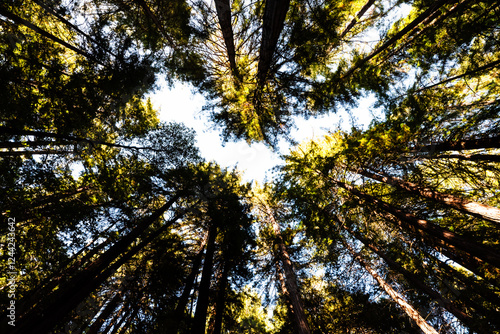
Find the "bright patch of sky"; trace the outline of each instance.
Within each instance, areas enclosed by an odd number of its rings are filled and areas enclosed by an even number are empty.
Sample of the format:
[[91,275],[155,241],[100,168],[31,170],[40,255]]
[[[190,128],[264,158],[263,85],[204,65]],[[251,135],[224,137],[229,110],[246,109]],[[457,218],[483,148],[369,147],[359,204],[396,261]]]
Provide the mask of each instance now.
[[[159,81],[159,90],[149,94],[153,105],[159,112],[161,121],[183,123],[196,131],[197,144],[203,157],[208,161],[216,161],[220,166],[230,168],[236,167],[242,174],[243,180],[250,182],[254,180],[260,183],[272,179],[272,168],[281,163],[280,154],[287,154],[290,148],[289,144],[282,142],[280,146],[279,152],[274,152],[265,145],[261,143],[249,145],[243,140],[235,142],[231,141],[224,144],[222,140],[220,131],[208,120],[208,116],[201,110],[206,101],[200,93],[193,93],[192,87],[187,84],[178,83],[171,89],[163,82]],[[302,118],[296,118],[296,129],[291,130],[291,138],[298,142],[314,138],[319,139],[330,131],[338,129],[349,130],[353,124],[360,128],[366,128],[373,118],[371,105],[375,102],[373,98],[367,98],[362,100],[358,108],[353,109],[349,115],[344,109],[335,114],[320,116],[306,120]],[[379,111],[375,116],[381,116]]]

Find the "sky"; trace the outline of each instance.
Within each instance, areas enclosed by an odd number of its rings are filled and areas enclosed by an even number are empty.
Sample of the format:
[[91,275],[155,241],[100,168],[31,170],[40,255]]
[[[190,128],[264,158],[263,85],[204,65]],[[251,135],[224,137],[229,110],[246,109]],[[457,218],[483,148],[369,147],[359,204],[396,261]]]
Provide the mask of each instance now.
[[[281,142],[278,152],[274,152],[262,143],[249,145],[244,141],[223,143],[220,130],[216,129],[213,123],[209,121],[206,112],[201,111],[206,101],[201,94],[195,92],[189,84],[177,83],[170,89],[164,81],[160,80],[159,89],[149,95],[154,108],[158,110],[161,121],[183,123],[196,131],[197,145],[202,156],[208,161],[215,161],[222,167],[227,167],[231,169],[235,166],[241,172],[243,180],[249,182],[253,180],[261,184],[272,179],[272,168],[281,163],[280,154],[287,154],[290,148],[288,144]],[[370,112],[375,110],[369,106],[374,102],[373,98],[363,99],[358,108],[352,110],[353,118],[344,111],[335,114],[307,119],[297,118],[295,122],[297,127],[291,131],[291,137],[298,142],[309,139],[319,138],[338,127],[345,130],[350,130],[352,123],[365,129],[373,118]]]

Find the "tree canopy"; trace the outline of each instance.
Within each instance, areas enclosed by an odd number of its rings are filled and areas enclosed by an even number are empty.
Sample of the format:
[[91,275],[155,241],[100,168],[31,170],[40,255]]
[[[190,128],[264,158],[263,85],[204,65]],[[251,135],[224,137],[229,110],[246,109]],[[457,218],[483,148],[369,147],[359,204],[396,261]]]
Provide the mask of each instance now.
[[[10,0],[0,3],[0,203],[2,218],[0,241],[1,333],[60,333],[284,333],[500,333],[500,3],[490,0],[389,0],[385,1],[277,0],[76,0]],[[148,94],[156,88],[158,77],[173,85],[182,81],[206,96],[205,115],[227,141],[262,142],[277,151],[280,139],[294,141],[290,134],[297,116],[309,118],[365,106],[363,99],[370,96],[383,115],[365,127],[340,128],[332,123],[326,136],[304,141],[283,154],[274,179],[262,184],[243,182],[241,172],[204,159],[197,148],[195,131],[180,123],[163,121]]]

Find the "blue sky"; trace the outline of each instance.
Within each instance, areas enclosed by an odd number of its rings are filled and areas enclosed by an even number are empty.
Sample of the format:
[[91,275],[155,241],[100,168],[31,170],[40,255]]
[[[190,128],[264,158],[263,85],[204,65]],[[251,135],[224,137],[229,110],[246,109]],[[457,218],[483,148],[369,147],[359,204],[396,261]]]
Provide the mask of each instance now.
[[[283,142],[280,146],[280,152],[273,152],[262,143],[249,145],[244,141],[222,143],[220,133],[208,119],[207,115],[202,110],[205,100],[201,94],[194,94],[192,88],[187,84],[178,83],[172,88],[168,88],[165,82],[159,81],[160,89],[150,94],[154,108],[158,110],[162,121],[167,121],[181,122],[197,132],[197,144],[203,157],[209,161],[214,161],[223,167],[236,167],[242,174],[243,180],[248,181],[254,180],[263,183],[266,177],[270,180],[272,176],[271,169],[280,163],[279,155],[288,153],[290,146]],[[291,137],[299,142],[308,139],[321,137],[329,131],[337,128],[350,129],[353,123],[360,127],[366,127],[374,117],[370,113],[373,100],[369,98],[362,101],[359,107],[351,111],[354,117],[349,116],[345,111],[341,111],[336,114],[322,116],[305,120],[300,118],[296,119],[297,129],[292,130]]]

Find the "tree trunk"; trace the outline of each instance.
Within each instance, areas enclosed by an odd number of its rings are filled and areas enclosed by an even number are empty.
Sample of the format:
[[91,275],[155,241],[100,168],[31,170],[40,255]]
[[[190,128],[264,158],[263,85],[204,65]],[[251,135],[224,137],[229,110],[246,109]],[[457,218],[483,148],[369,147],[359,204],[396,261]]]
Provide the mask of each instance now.
[[363,243],[364,246],[370,249],[384,260],[392,270],[401,273],[410,284],[435,300],[458,319],[462,321],[466,325],[474,329],[480,333],[487,333],[479,329],[474,325],[473,319],[450,300],[446,298],[426,284],[419,277],[403,268],[400,264],[390,258],[376,246],[368,240],[342,223],[338,217],[334,217],[340,226],[352,236]]
[[257,74],[258,83],[260,86],[264,84],[269,74],[273,56],[275,52],[279,37],[284,27],[284,23],[290,4],[290,0],[266,0],[264,12],[262,32],[262,37],[259,56],[259,60]]
[[218,292],[217,296],[215,314],[214,328],[212,334],[222,334],[222,324],[223,316],[226,304],[227,287],[228,283],[228,278],[230,263],[223,263],[223,271],[221,276],[219,280]]
[[374,204],[381,209],[397,218],[399,223],[405,230],[409,230],[420,235],[427,240],[431,237],[438,242],[438,244],[452,251],[460,250],[470,259],[482,264],[486,262],[500,269],[500,255],[493,249],[487,246],[481,245],[467,239],[439,226],[422,219],[417,218],[413,214],[405,212],[385,202],[358,190],[352,186],[342,182],[334,180],[337,185],[349,191],[356,196]]
[[111,328],[112,330],[113,326],[116,331],[125,321],[132,311],[131,306],[126,303],[125,303],[119,313],[115,314],[115,315],[112,320],[108,323],[106,327],[102,333],[111,333]]
[[301,299],[296,277],[291,260],[281,235],[280,227],[273,214],[270,208],[266,204],[266,211],[275,235],[278,249],[278,257],[285,274],[285,283],[288,293],[290,299],[290,303],[292,307],[291,312],[293,316],[297,333],[300,334],[310,334],[310,331],[305,314],[303,304]]
[[228,58],[232,74],[235,79],[235,83],[240,81],[240,75],[236,63],[236,53],[235,49],[234,36],[232,28],[231,15],[231,11],[230,0],[215,0],[215,4],[219,23],[226,47],[227,53]]
[[0,142],[0,148],[11,148],[9,149],[16,148],[21,148],[34,147],[47,146],[52,144],[56,144],[55,142],[51,141],[34,141],[18,142],[14,142],[9,141],[5,142]]
[[97,60],[93,56],[82,50],[64,41],[50,33],[40,28],[34,24],[20,17],[15,14],[10,12],[1,5],[0,6],[0,14],[12,20],[18,24],[21,24],[47,38],[57,43],[62,45],[80,55],[101,65],[106,66],[105,64]]
[[415,28],[427,20],[429,16],[430,16],[441,7],[451,0],[437,0],[426,10],[396,34],[393,36],[379,47],[371,52],[369,55],[360,60],[342,76],[342,80],[348,77],[355,71],[360,68],[370,60],[396,42],[401,39],[408,33]]
[[174,312],[174,323],[172,329],[172,333],[177,333],[180,324],[183,318],[190,295],[195,283],[195,280],[198,275],[200,267],[202,262],[203,256],[204,251],[208,236],[207,234],[203,240],[195,257],[193,261],[192,268],[190,273],[187,277],[185,281],[185,286],[182,294],[180,297]]
[[465,161],[469,161],[492,162],[500,162],[500,155],[490,154],[440,154],[442,155],[430,156],[419,156],[419,158],[428,159],[456,159]]
[[[134,230],[111,247],[97,259],[89,264],[74,276],[61,282],[58,289],[48,294],[45,298],[34,305],[28,305],[28,308],[20,311],[18,319],[18,324],[12,334],[19,333],[25,334],[34,333],[41,334],[49,331],[68,314],[106,279],[111,275],[122,265],[151,241],[155,237],[164,231],[179,218],[180,214],[176,215],[172,220],[153,233],[148,236],[131,250],[127,251],[128,247],[154,222],[167,210],[172,206],[179,196],[172,197],[167,203],[148,217],[139,222]],[[126,254],[116,261],[115,261],[121,254]]]
[[436,330],[426,322],[424,318],[419,314],[417,310],[410,305],[404,298],[403,296],[396,291],[373,269],[364,260],[346,241],[341,238],[341,241],[346,249],[348,249],[349,253],[357,260],[359,264],[363,266],[369,273],[379,284],[386,292],[403,310],[418,326],[425,334],[439,334]]
[[64,134],[60,134],[42,131],[28,130],[14,129],[0,126],[0,131],[13,135],[24,136],[47,137],[66,140],[73,143],[60,143],[54,142],[53,145],[69,145],[73,146],[78,143],[87,143],[93,146],[102,145],[111,147],[128,149],[141,150],[148,150],[158,152],[163,152],[163,149],[157,149],[150,147],[145,147],[124,145],[97,140],[93,140],[86,138]]
[[161,33],[167,40],[170,44],[170,47],[175,48],[176,46],[175,42],[174,41],[171,37],[166,31],[162,24],[160,23],[158,19],[151,10],[148,5],[144,0],[132,0],[135,2],[143,9],[145,13],[155,24]]
[[351,21],[338,38],[340,39],[344,38],[346,34],[350,31],[361,18],[365,13],[375,2],[375,0],[368,0],[368,1],[361,9]]
[[100,329],[104,323],[115,310],[117,306],[121,300],[121,291],[119,291],[106,305],[101,311],[101,312],[98,318],[96,319],[85,333],[86,334],[98,334]]
[[500,136],[497,136],[489,138],[470,139],[454,141],[446,141],[434,144],[418,146],[412,148],[409,152],[412,153],[426,153],[431,156],[437,152],[453,151],[472,150],[477,149],[500,148]]
[[[444,14],[440,11],[436,11],[429,16],[421,25],[425,25],[420,29],[416,29],[410,32],[406,39],[404,43],[398,47],[392,50],[383,60],[378,63],[383,64],[392,57],[400,52],[406,48],[419,36],[425,33],[429,28],[437,26],[440,24],[451,15],[468,8],[468,3],[472,0],[461,0],[457,3],[449,9],[448,8]],[[460,13],[457,14],[460,15]]]
[[210,288],[212,275],[214,255],[215,254],[217,231],[217,226],[215,222],[211,223],[209,230],[206,253],[203,268],[202,275],[199,287],[199,291],[193,323],[191,334],[205,334],[207,312],[209,305]]
[[102,50],[108,53],[116,58],[117,56],[107,48],[93,38],[89,35],[67,20],[53,9],[46,5],[41,1],[37,0],[31,0],[45,10],[48,13],[54,16],[66,25],[83,36],[88,40],[98,46]]
[[387,184],[396,186],[397,188],[405,190],[409,192],[440,203],[470,215],[498,224],[500,224],[500,209],[494,207],[447,194],[440,193],[429,188],[424,188],[414,183],[406,181],[396,177],[393,177],[381,172],[378,174],[365,169],[358,169],[354,171],[359,174]]
[[497,67],[500,63],[500,59],[495,61],[494,61],[479,67],[473,70],[468,71],[462,74],[451,77],[434,84],[420,88],[413,93],[417,93],[425,90],[430,89],[443,84],[469,76],[483,71]]
[[129,316],[125,324],[121,327],[115,327],[117,328],[113,330],[113,334],[117,333],[124,334],[130,329],[130,326],[132,322],[135,318],[139,310],[139,307],[136,307],[132,313]]

